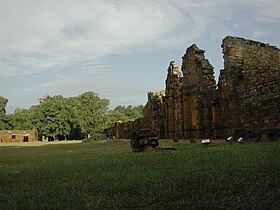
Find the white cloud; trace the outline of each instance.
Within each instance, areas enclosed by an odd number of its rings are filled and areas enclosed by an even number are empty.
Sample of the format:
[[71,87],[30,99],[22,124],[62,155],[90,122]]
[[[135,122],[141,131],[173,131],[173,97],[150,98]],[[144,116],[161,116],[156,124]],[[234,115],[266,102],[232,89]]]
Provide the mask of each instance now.
[[[280,7],[279,0],[234,0],[230,1],[220,0],[148,0],[50,0],[46,1],[40,0],[23,0],[19,1],[9,0],[0,0],[0,78],[8,78],[14,76],[29,78],[28,75],[57,71],[56,80],[44,80],[44,91],[48,91],[52,88],[67,93],[69,89],[81,92],[90,88],[96,88],[95,91],[113,96],[118,91],[122,91],[124,97],[131,96],[130,92],[145,91],[139,88],[139,84],[135,84],[134,88],[127,88],[128,86],[117,81],[114,76],[120,73],[120,69],[115,69],[110,63],[106,63],[104,57],[113,54],[141,53],[158,48],[163,49],[184,49],[193,43],[202,43],[206,45],[213,42],[220,46],[221,39],[227,35],[250,35],[252,39],[260,37],[267,37],[268,33],[279,37],[279,29],[274,28],[268,31],[264,29],[264,25],[269,24],[279,25],[280,19]],[[152,69],[143,69],[143,76]],[[222,57],[219,50],[216,55]],[[138,78],[140,82],[146,78]],[[174,55],[170,55],[171,60]],[[208,50],[207,46],[203,49]]]
[[[150,3],[148,7],[146,1],[119,1],[116,5],[115,1],[76,1],[43,1],[27,0],[25,1],[7,1],[1,3],[1,13],[0,20],[1,28],[0,34],[1,72],[10,72],[5,74],[1,74],[1,77],[16,74],[22,75],[44,71],[57,65],[65,65],[74,60],[77,62],[86,60],[97,59],[109,54],[129,51],[135,47],[140,47],[154,45],[158,43],[163,44],[162,36],[171,31],[181,19],[176,7],[172,6],[167,2],[162,4],[157,1]],[[8,57],[13,63],[6,62]]]
[[[105,1],[99,0],[72,0],[71,2],[64,0],[57,1],[53,0],[45,1],[29,0],[21,1],[0,1],[0,67],[1,77],[8,77],[16,74],[22,75],[40,72],[59,65],[67,65],[74,60],[79,63],[92,60],[97,60],[108,54],[119,53],[128,53],[134,50],[146,50],[154,47],[173,46],[197,40],[204,34],[217,34],[230,26],[232,21],[238,18],[236,8],[249,7],[256,11],[257,15],[255,19],[259,21],[279,21],[279,3],[275,0],[249,0],[245,2],[240,0],[232,1],[212,0],[203,0],[199,2],[192,0],[165,1],[161,0],[149,1],[133,1],[123,0],[117,1],[109,0]],[[218,30],[213,32],[211,28]]]

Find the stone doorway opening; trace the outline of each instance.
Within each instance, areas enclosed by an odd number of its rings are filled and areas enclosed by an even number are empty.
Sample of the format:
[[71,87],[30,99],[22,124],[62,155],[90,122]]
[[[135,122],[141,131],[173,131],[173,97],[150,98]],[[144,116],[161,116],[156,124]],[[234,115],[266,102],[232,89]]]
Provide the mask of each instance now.
[[29,138],[28,140],[28,136],[24,136],[23,138],[23,142],[28,142]]

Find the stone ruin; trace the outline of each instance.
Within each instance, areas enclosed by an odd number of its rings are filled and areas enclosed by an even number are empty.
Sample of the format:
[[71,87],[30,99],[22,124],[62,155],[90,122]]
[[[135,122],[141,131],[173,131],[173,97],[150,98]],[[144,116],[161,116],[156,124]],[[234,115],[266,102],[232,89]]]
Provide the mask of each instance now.
[[29,142],[38,141],[38,134],[37,130],[33,129],[34,130],[0,130],[0,143],[3,142]]
[[220,71],[219,80],[217,86],[215,81],[213,68],[209,61],[203,56],[205,51],[198,48],[195,44],[187,48],[185,55],[182,58],[181,72],[173,60],[171,61],[167,70],[166,86],[165,90],[157,93],[148,92],[148,101],[144,108],[143,117],[134,121],[121,123],[117,121],[114,126],[105,130],[106,136],[114,136],[117,138],[131,138],[132,132],[141,128],[146,128],[155,130],[161,139],[185,139],[226,138],[227,136],[244,137],[251,140],[271,140],[280,138],[280,50],[276,47],[258,42],[237,37],[228,36],[222,41],[222,45],[224,62],[224,69]]

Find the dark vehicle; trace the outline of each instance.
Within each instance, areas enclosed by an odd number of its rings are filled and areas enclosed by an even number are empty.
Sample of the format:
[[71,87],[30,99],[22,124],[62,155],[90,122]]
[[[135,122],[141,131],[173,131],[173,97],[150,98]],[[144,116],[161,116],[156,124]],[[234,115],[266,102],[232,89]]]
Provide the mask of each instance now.
[[133,133],[131,141],[131,150],[132,148],[133,152],[137,152],[153,150],[154,149],[159,145],[158,136],[156,132],[150,129],[141,129],[138,131]]

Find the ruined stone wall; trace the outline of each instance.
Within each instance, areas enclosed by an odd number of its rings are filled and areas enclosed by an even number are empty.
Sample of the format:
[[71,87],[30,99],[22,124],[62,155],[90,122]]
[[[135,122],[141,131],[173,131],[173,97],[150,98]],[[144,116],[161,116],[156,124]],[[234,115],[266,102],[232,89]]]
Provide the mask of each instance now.
[[181,105],[182,107],[181,101],[182,103],[182,76],[180,71],[179,73],[178,67],[175,63],[174,61],[171,61],[167,71],[168,71],[167,78],[165,82],[166,84],[165,92],[165,96],[163,100],[164,111],[166,130],[166,138],[171,139],[176,139],[181,138],[182,132],[182,125],[181,127],[182,121],[182,110]]
[[217,87],[215,81],[213,68],[209,61],[203,56],[205,51],[200,49],[195,45],[190,46],[182,58],[182,74],[173,60],[171,61],[167,70],[166,87],[164,92],[156,93],[148,93],[148,101],[144,109],[144,117],[132,122],[128,122],[115,125],[113,130],[118,138],[129,137],[127,133],[131,133],[137,129],[144,128],[148,128],[157,131],[160,138],[179,139],[208,138],[224,138],[231,135],[239,136],[243,136],[247,138],[270,139],[280,138],[280,51],[278,48],[258,42],[236,37],[226,37],[222,43],[224,58],[224,69],[220,71],[219,81]]
[[183,138],[209,138],[212,134],[212,99],[215,93],[215,83],[213,67],[205,57],[204,54],[205,51],[200,49],[194,44],[187,49],[185,54],[182,58],[183,85],[182,93],[183,95],[182,108],[183,106],[183,120],[182,125],[184,132]]
[[128,121],[124,122],[120,121],[115,122],[113,126],[104,130],[103,133],[104,134],[106,135],[106,138],[111,139],[130,139],[132,135],[133,132],[139,128],[140,128],[144,125],[143,124],[138,122],[146,122],[141,118],[133,121]]
[[225,125],[225,132],[228,134],[243,132],[248,133],[263,134],[267,133],[269,135],[279,132],[280,128],[280,50],[275,47],[269,45],[254,41],[236,37],[226,37],[223,41],[222,45],[224,57],[224,70],[221,71],[219,82],[219,89],[220,99],[222,106],[222,119]]
[[38,141],[38,134],[36,130],[0,130],[0,142],[27,142]]
[[106,139],[111,139],[115,138],[115,125],[114,125],[110,127],[109,127],[105,129],[104,129],[103,133],[106,137]]
[[125,139],[129,139],[132,137],[132,133],[137,131],[140,129],[150,129],[156,131],[160,138],[166,138],[166,132],[165,119],[163,111],[163,103],[164,91],[159,91],[161,92],[149,92],[148,95],[148,101],[145,106],[143,112],[143,117],[135,120],[134,121],[120,122],[122,121],[115,122],[114,126],[111,127],[105,130],[104,129],[104,134],[106,134],[107,138]]
[[158,92],[149,92],[148,95],[148,101],[145,106],[143,112],[142,124],[142,128],[147,128],[156,131],[158,135],[162,138],[165,138],[166,134],[166,127],[164,119],[165,119],[163,107],[163,99],[165,95],[164,91],[160,91]]

